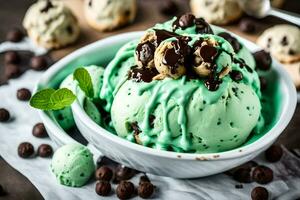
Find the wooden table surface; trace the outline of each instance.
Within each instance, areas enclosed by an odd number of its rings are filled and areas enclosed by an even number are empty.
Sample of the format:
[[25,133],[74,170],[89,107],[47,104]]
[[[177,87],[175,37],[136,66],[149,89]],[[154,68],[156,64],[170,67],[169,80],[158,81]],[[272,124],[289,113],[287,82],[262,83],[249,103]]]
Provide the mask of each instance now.
[[[79,40],[76,44],[69,47],[51,52],[52,57],[56,60],[58,60],[67,54],[75,50],[84,45],[108,36],[130,31],[144,30],[158,22],[166,21],[169,18],[159,14],[160,2],[163,0],[139,0],[139,10],[138,15],[134,24],[112,32],[104,33],[99,33],[91,29],[86,23],[82,15],[82,0],[64,0],[73,10],[79,19],[82,29],[82,33]],[[0,184],[4,186],[9,193],[9,195],[5,197],[0,197],[0,199],[11,200],[36,200],[43,199],[41,195],[28,179],[18,172],[11,166],[8,165],[0,156]],[[0,0],[1,5],[0,10],[0,20],[1,24],[0,29],[0,41],[4,41],[7,30],[14,27],[21,27],[22,20],[27,8],[35,1],[33,0]],[[294,117],[287,128],[278,140],[277,142],[285,145],[289,148],[300,148],[300,107],[298,104]],[[224,27],[252,41],[256,40],[258,34],[267,27],[279,23],[285,23],[275,18],[269,17],[259,21],[259,30],[256,35],[252,35],[241,33],[237,28],[237,24]],[[287,0],[284,9],[298,13],[300,13],[300,0]],[[179,13],[183,13],[189,11],[188,4],[188,0],[177,0],[180,5],[180,9]],[[3,67],[1,62],[0,67],[0,77],[3,73]]]

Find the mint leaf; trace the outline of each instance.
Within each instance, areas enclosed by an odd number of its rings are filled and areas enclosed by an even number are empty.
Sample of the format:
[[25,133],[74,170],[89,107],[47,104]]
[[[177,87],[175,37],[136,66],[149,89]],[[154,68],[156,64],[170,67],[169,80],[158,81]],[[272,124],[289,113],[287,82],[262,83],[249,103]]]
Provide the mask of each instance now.
[[94,93],[92,81],[91,77],[87,70],[83,68],[77,68],[73,74],[74,80],[77,80],[81,89],[88,97],[92,98],[94,97]]
[[76,96],[70,90],[66,88],[61,88],[63,89],[59,89],[52,94],[50,98],[51,106],[51,110],[58,110],[66,107],[71,105],[74,101],[76,98]]
[[55,90],[51,88],[49,89],[45,89],[38,92],[31,97],[30,101],[30,105],[35,108],[43,110],[49,110],[50,106],[51,108],[51,104],[50,100],[51,96],[55,91]]
[[35,108],[43,110],[58,110],[66,107],[71,105],[77,97],[68,89],[64,88],[56,90],[51,88],[49,89],[45,89],[40,91],[33,95],[30,101],[30,105]]

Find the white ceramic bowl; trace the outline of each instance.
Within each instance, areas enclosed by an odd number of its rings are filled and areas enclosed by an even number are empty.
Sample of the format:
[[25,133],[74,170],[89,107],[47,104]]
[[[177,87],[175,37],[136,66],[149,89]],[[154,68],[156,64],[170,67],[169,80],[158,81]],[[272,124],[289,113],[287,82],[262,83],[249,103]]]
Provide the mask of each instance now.
[[[241,164],[252,159],[271,145],[287,126],[293,115],[297,102],[296,90],[289,76],[275,60],[273,71],[278,74],[279,89],[282,96],[282,103],[279,118],[277,122],[263,137],[252,143],[233,150],[220,153],[201,154],[189,153],[181,153],[171,152],[153,149],[132,143],[115,135],[114,135],[102,128],[90,119],[81,106],[83,99],[78,99],[73,103],[72,108],[76,124],[82,134],[89,142],[95,148],[111,159],[138,170],[159,175],[181,178],[193,178],[206,176],[222,172]],[[118,48],[130,40],[138,38],[143,34],[141,31],[114,36],[94,43],[78,50],[64,58],[51,67],[43,76],[38,85],[38,88],[53,87],[77,66],[83,65],[96,64],[110,60],[116,52]],[[60,145],[65,143],[74,142],[58,125],[49,113],[40,111],[40,115],[49,133],[50,137]],[[256,45],[237,36],[251,51],[258,49]]]

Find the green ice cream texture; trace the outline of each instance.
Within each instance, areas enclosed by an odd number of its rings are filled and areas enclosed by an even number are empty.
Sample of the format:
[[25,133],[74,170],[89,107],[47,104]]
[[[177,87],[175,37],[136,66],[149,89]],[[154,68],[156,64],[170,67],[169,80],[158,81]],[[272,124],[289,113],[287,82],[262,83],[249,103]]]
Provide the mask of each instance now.
[[95,166],[93,159],[93,155],[88,148],[80,144],[76,143],[72,143],[63,146],[58,149],[53,156],[51,163],[51,170],[55,175],[58,182],[63,185],[67,186],[76,187],[80,187],[86,184],[89,179],[94,172]]
[[[104,73],[103,86],[100,93],[100,98],[105,99],[107,103],[105,109],[111,113],[112,123],[118,136],[139,144],[152,148],[180,152],[190,152],[203,153],[220,152],[233,149],[244,144],[252,133],[259,134],[265,125],[262,113],[260,85],[259,78],[255,70],[255,61],[249,50],[241,44],[238,50],[234,49],[232,44],[223,38],[214,34],[200,33],[195,24],[190,27],[174,29],[174,22],[179,19],[175,17],[171,20],[162,24],[158,24],[146,31],[150,35],[158,30],[167,30],[192,39],[187,43],[191,47],[200,39],[207,39],[217,41],[218,55],[215,59],[216,71],[220,73],[225,66],[229,66],[231,70],[240,72],[243,77],[241,81],[234,81],[229,74],[224,76],[221,83],[216,91],[210,91],[205,85],[206,78],[201,77],[191,79],[184,75],[177,79],[166,77],[162,80],[153,80],[149,82],[141,81],[134,78],[128,78],[128,71],[137,64],[135,57],[138,41],[132,41],[121,48],[114,58],[108,65]],[[170,37],[163,40],[158,46],[168,42],[176,41],[176,37]],[[142,75],[137,72],[137,76]]]

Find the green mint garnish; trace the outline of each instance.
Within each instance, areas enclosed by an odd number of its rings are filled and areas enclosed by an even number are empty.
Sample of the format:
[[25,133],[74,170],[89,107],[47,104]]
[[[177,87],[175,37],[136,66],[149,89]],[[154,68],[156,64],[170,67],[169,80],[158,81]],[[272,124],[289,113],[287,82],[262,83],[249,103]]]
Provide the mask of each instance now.
[[58,90],[53,89],[49,88],[51,89],[45,89],[40,91],[33,95],[30,101],[30,105],[35,108],[43,110],[57,110],[62,109],[69,106],[73,103],[76,98],[72,91],[66,88],[56,89]]
[[91,77],[87,70],[83,68],[77,68],[73,74],[74,80],[77,80],[79,84],[79,86],[83,92],[84,92],[86,96],[92,98],[94,97],[94,93],[92,81]]

